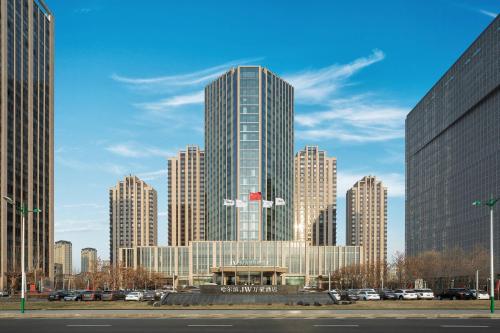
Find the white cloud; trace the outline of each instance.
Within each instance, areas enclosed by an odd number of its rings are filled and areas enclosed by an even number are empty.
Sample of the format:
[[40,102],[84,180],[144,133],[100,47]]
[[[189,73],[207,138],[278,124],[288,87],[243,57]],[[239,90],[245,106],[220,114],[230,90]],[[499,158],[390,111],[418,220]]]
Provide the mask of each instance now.
[[169,109],[181,106],[193,104],[202,104],[204,101],[204,91],[197,92],[183,95],[179,95],[167,98],[157,101],[150,102],[144,103],[140,103],[134,104],[138,107],[146,110],[153,111],[168,111]]
[[478,9],[477,11],[482,14],[483,14],[492,18],[496,18],[498,14],[497,14],[493,12],[481,9]]
[[298,102],[316,103],[323,102],[331,97],[331,95],[344,85],[345,81],[360,70],[385,59],[385,54],[380,50],[375,49],[369,57],[361,57],[347,64],[341,65],[336,64],[316,70],[310,70],[288,75],[284,78],[293,85],[295,89],[295,96]]
[[166,178],[168,171],[167,169],[162,169],[154,171],[146,172],[145,172],[137,174],[137,176],[141,179],[145,181],[158,179],[159,178],[164,177]]
[[331,100],[325,107],[329,107],[329,110],[316,112],[302,113],[296,115],[295,120],[297,127],[296,134],[299,139],[318,141],[325,139],[335,139],[346,142],[375,142],[399,139],[404,137],[404,120],[407,113],[408,109],[382,102],[369,101],[368,97],[359,95],[346,99]]
[[154,156],[165,157],[174,154],[170,151],[163,150],[159,148],[147,146],[140,146],[139,144],[131,143],[126,144],[117,144],[106,147],[106,150],[116,155],[133,158],[149,157]]
[[364,173],[356,172],[357,173],[349,172],[340,172],[339,170],[337,177],[337,187],[338,191],[337,195],[338,197],[345,198],[346,193],[357,181],[361,180],[364,176],[373,175],[384,184],[387,189],[389,197],[404,197],[405,193],[405,179],[403,174],[397,173],[379,173],[372,171]]
[[168,214],[169,213],[165,211],[163,212],[158,212],[158,217],[166,217]]
[[194,85],[202,85],[216,78],[225,72],[230,68],[242,64],[246,64],[259,61],[263,59],[261,56],[257,58],[249,58],[236,60],[190,73],[175,75],[144,78],[137,78],[127,77],[116,74],[112,74],[111,77],[115,81],[135,86],[140,86],[144,88],[152,88],[153,86],[172,87],[179,87],[186,86],[190,87]]

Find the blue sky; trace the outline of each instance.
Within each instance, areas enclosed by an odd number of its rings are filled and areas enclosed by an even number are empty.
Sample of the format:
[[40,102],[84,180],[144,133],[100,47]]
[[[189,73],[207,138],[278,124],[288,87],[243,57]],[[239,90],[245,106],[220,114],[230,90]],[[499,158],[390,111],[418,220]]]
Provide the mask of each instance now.
[[81,247],[96,247],[101,258],[107,259],[109,255],[108,189],[127,174],[137,174],[157,189],[159,196],[159,245],[167,243],[166,159],[188,144],[203,145],[203,87],[220,73],[237,64],[262,64],[295,85],[296,134],[295,150],[307,144],[316,144],[338,158],[338,245],[345,244],[345,191],[364,175],[374,174],[387,185],[389,193],[388,255],[404,248],[404,119],[408,112],[500,11],[500,3],[492,0],[460,1],[283,1],[128,1],[122,0],[80,1],[46,0],[55,15],[56,28],[55,103],[55,238],[73,241],[73,265],[79,269]]

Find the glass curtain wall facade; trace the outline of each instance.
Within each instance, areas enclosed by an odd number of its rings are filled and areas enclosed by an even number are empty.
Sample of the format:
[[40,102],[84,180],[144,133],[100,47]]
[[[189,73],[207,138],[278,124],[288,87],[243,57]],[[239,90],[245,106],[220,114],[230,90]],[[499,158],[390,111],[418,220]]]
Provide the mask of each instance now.
[[201,241],[197,242],[190,242],[188,246],[166,247],[146,247],[120,248],[120,259],[123,266],[136,268],[141,267],[151,272],[159,272],[166,278],[175,276],[182,283],[192,285],[215,281],[214,271],[220,272],[221,268],[236,267],[245,275],[247,267],[259,267],[265,270],[272,271],[278,266],[283,273],[282,284],[294,284],[298,281],[303,285],[320,277],[348,266],[359,266],[363,261],[362,247],[356,246],[311,246],[307,242],[287,241]]
[[[43,212],[28,215],[26,219],[25,238],[25,257],[26,271],[31,272],[36,269],[40,275],[52,280],[54,269],[53,257],[54,245],[53,233],[54,131],[53,85],[54,55],[54,18],[48,7],[41,0],[1,0],[0,7],[0,102],[1,107],[0,136],[0,182],[1,196],[8,196],[18,204],[25,203],[29,209],[38,208]],[[8,287],[15,277],[21,273],[21,217],[13,206],[0,198],[0,291]]]
[[[406,123],[406,255],[414,256],[430,250],[444,251],[459,248],[469,252],[478,246],[489,251],[489,209],[485,207],[473,207],[472,202],[476,200],[485,200],[492,196],[500,197],[500,30],[500,19],[498,15],[492,22],[423,98],[407,116]],[[500,232],[499,204],[496,209],[494,241],[496,272],[500,272]]]
[[[263,67],[257,66],[242,66],[232,69],[220,77],[205,88],[205,111],[206,191],[207,195],[206,210],[207,229],[206,234],[208,240],[290,240],[293,236],[293,102],[293,87]],[[261,192],[264,200],[274,201],[276,197],[283,198],[287,205],[264,210],[260,201],[249,201],[250,192]],[[246,207],[223,207],[223,199],[240,199],[247,203]]]

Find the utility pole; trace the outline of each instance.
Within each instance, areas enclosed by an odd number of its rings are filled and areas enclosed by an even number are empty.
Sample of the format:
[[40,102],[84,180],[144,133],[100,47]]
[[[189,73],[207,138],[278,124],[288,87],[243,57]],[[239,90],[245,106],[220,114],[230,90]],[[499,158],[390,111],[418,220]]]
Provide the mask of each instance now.
[[493,249],[494,243],[494,212],[493,212],[495,204],[500,200],[500,198],[493,198],[493,195],[489,200],[483,201],[478,200],[473,202],[473,206],[478,206],[485,205],[489,207],[490,211],[490,313],[494,313],[495,308],[494,299],[495,296],[494,291],[494,247]]

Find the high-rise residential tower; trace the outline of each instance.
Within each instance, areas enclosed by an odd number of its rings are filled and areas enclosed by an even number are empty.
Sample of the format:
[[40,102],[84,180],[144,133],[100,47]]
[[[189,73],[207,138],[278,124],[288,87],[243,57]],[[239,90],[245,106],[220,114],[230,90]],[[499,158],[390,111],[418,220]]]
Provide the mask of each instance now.
[[[465,251],[471,251],[478,247],[489,251],[490,230],[489,209],[485,207],[472,207],[473,201],[500,197],[500,19],[498,15],[492,22],[434,85],[408,115],[406,119],[406,206],[405,227],[406,237],[406,255],[415,256],[427,251],[444,251],[459,248]],[[495,271],[500,273],[500,203],[496,203],[494,229]]]
[[97,271],[97,250],[93,248],[83,248],[81,251],[81,273],[93,273]]
[[374,267],[380,267],[387,262],[387,189],[381,181],[377,180],[375,176],[366,176],[355,183],[353,187],[347,191],[346,200],[346,216],[347,220],[346,231],[346,245],[354,245],[363,247],[364,256],[364,263]]
[[[294,90],[292,86],[265,68],[258,66],[241,66],[231,69],[210,84],[205,89],[205,175],[207,236],[207,240],[291,240],[293,236],[293,158],[294,136],[293,128],[294,106]],[[264,200],[273,201],[277,198],[284,199],[286,205],[263,210],[262,201],[249,201],[250,192],[260,192]],[[223,206],[223,199],[239,199],[246,202],[246,207]]]
[[[41,213],[29,213],[26,219],[25,236],[25,265],[26,273],[35,270],[52,279],[54,270],[53,255],[53,234],[54,132],[54,112],[53,101],[54,81],[53,77],[54,65],[54,17],[42,0],[1,0],[0,5],[0,162],[0,198],[9,197],[19,205],[24,203],[30,211],[36,208],[41,209]],[[9,276],[21,274],[21,215],[17,213],[15,208],[5,200],[0,200],[0,291],[8,287]]]
[[336,245],[336,212],[337,180],[336,157],[328,157],[325,151],[319,150],[318,146],[307,146],[295,155],[295,173],[294,208],[295,212],[294,217],[294,240],[306,241],[313,245]]
[[191,241],[199,241],[205,239],[205,213],[204,168],[204,152],[197,146],[187,146],[186,150],[180,151],[176,157],[169,158],[168,163],[168,244],[171,246],[182,246],[187,245]]
[[62,264],[62,274],[67,275],[71,275],[73,270],[72,269],[72,243],[69,241],[62,240],[55,242],[54,249],[54,264]]
[[155,189],[137,177],[130,175],[109,190],[110,222],[110,261],[116,266],[118,257],[118,249],[121,247],[146,246],[153,246],[157,245],[157,193]]

